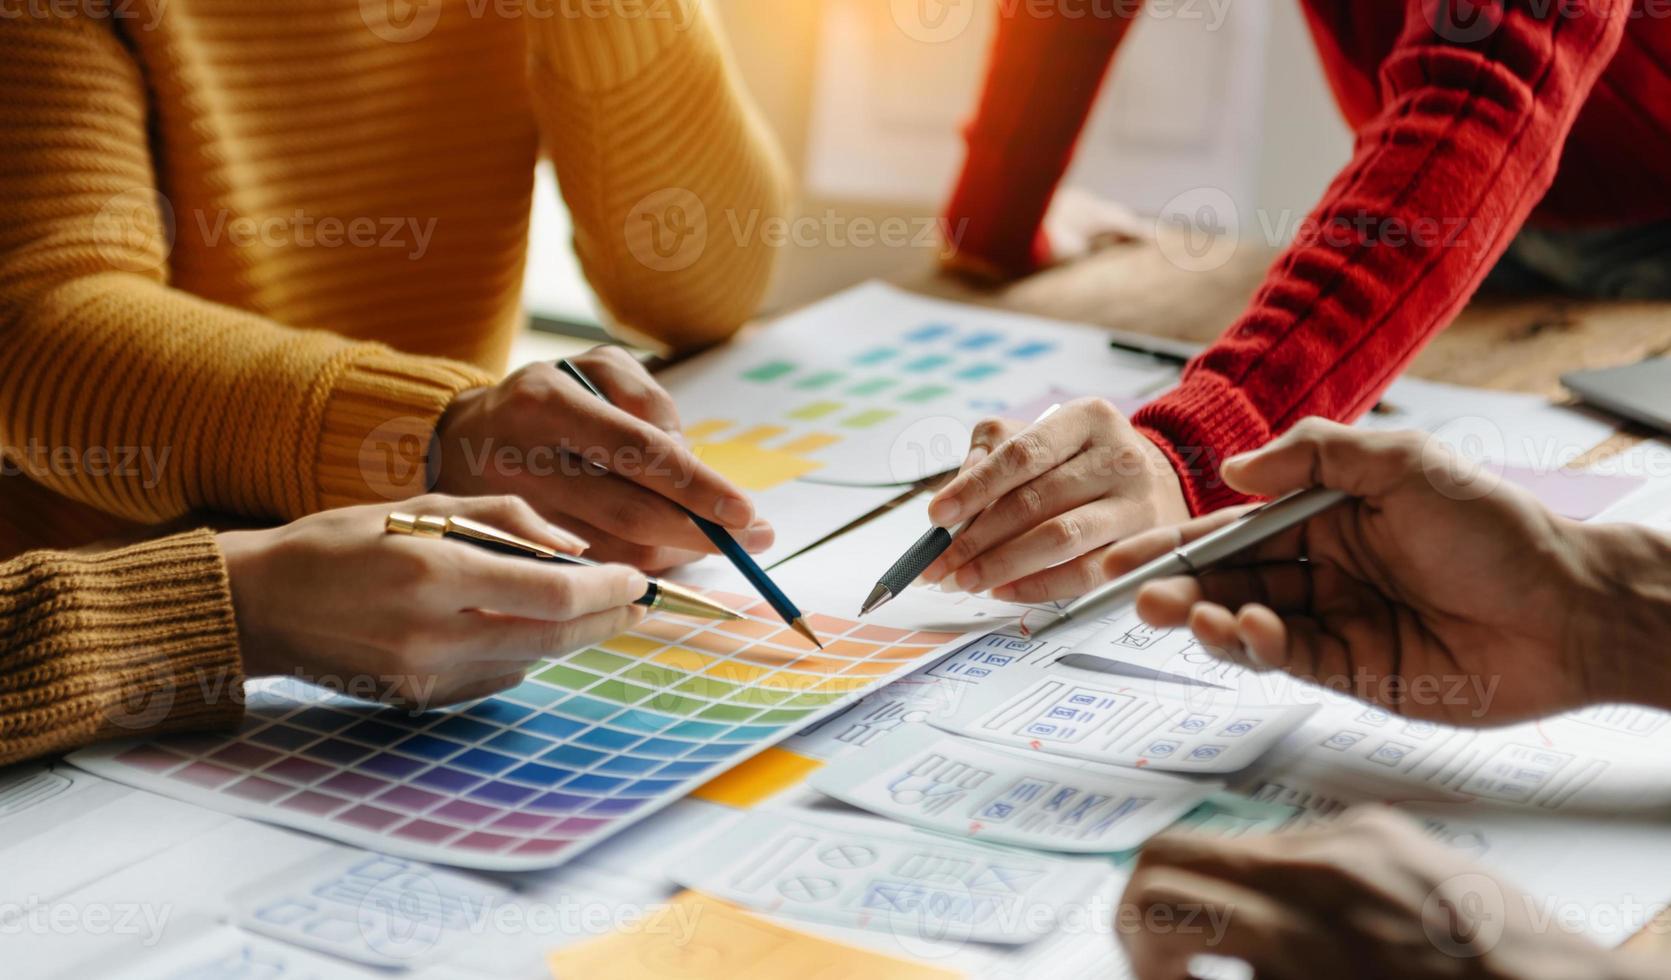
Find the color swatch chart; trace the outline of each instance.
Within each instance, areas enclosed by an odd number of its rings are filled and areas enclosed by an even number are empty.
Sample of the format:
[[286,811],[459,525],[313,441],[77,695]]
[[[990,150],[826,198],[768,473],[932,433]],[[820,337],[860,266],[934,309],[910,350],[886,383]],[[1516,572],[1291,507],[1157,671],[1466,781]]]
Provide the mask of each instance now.
[[852,483],[906,483],[957,465],[966,449],[969,431],[976,422],[1043,395],[1055,385],[1130,397],[1146,394],[1175,380],[1172,369],[1118,359],[1108,350],[1105,337],[1094,329],[931,300],[868,284],[784,318],[751,338],[711,352],[661,374],[679,404],[693,448],[707,462],[746,489],[761,493],[808,475]]
[[745,596],[710,591],[714,598],[748,614],[739,622],[707,623],[659,614],[603,644],[538,668],[518,687],[459,709],[417,713],[351,700],[287,678],[251,689],[245,725],[236,736],[181,736],[93,747],[69,757],[83,769],[143,788],[241,815],[299,828],[395,855],[465,867],[510,870],[555,866],[761,750],[953,645],[960,635],[891,629],[822,615],[807,618],[827,643],[820,653],[778,621],[765,604]]
[[[751,491],[765,491],[824,467],[821,454],[846,439],[876,430],[887,431],[937,409],[961,413],[982,397],[959,389],[992,382],[1005,373],[1010,362],[1031,362],[1058,350],[1055,342],[1021,340],[990,330],[960,328],[947,323],[929,322],[903,331],[893,343],[869,347],[849,355],[834,368],[815,366],[804,359],[789,360],[768,352],[739,375],[737,408],[753,410],[764,404],[774,406],[779,418],[767,424],[733,418],[707,418],[687,427],[686,434],[703,460]],[[991,400],[990,407],[999,412],[1006,402]]]

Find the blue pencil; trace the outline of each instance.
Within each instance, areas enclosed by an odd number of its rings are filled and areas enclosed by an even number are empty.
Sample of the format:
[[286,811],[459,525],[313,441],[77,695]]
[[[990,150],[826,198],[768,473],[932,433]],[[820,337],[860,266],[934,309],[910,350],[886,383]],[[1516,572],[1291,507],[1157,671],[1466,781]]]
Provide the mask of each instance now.
[[[782,591],[769,576],[724,527],[698,515],[681,505],[675,504],[736,568],[790,627],[822,650],[823,646],[818,636],[808,625],[799,609]],[[581,368],[566,358],[557,362],[557,367],[596,397],[610,403],[609,397],[589,379]]]

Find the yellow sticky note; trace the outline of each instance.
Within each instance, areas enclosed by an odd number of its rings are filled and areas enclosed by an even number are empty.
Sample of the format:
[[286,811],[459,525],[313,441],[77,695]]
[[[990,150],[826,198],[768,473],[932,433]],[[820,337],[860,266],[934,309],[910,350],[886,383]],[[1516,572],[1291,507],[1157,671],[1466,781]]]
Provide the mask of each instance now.
[[676,896],[666,907],[649,916],[633,930],[594,939],[550,954],[547,962],[555,980],[775,980],[787,976],[802,980],[955,980],[960,974],[819,938],[753,916],[717,899],[687,891]]
[[803,782],[810,773],[822,765],[819,761],[773,746],[697,788],[690,795],[696,798],[742,809],[750,808],[784,790]]
[[820,469],[824,463],[786,452],[765,448],[755,442],[739,439],[725,442],[693,444],[692,450],[702,462],[713,468],[743,489],[757,492],[771,489]]
[[733,423],[728,420],[708,419],[686,427],[684,433],[687,439],[694,441],[701,441],[706,440],[731,427]]
[[821,433],[811,433],[800,437],[780,447],[782,451],[794,455],[800,456],[809,455],[840,442],[840,437]]

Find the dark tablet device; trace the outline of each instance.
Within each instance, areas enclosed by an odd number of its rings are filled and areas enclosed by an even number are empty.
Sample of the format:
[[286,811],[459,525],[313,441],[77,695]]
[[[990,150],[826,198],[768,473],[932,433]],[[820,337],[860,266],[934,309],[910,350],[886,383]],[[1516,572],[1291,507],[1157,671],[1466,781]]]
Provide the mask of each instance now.
[[1622,367],[1569,373],[1561,378],[1562,383],[1584,402],[1616,415],[1654,428],[1663,433],[1671,434],[1671,357],[1661,357]]

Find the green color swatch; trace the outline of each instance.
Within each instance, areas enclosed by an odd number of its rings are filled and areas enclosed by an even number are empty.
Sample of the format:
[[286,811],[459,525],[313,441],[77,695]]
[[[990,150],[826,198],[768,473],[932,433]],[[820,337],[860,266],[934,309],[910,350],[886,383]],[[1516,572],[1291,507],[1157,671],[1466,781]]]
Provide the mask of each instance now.
[[583,689],[589,684],[599,679],[596,675],[561,664],[558,664],[536,674],[535,678],[548,683],[578,691]]
[[949,393],[952,389],[943,386],[929,385],[914,389],[901,396],[901,400],[917,403],[924,403],[938,398]]
[[892,387],[896,382],[891,378],[875,378],[856,385],[849,389],[849,394],[860,395],[873,395]]
[[633,704],[656,693],[654,690],[618,680],[606,680],[589,689],[587,693],[596,697],[624,704]]
[[611,673],[636,661],[592,648],[571,656],[568,663],[606,674]]
[[821,401],[809,404],[788,413],[788,417],[803,421],[813,421],[840,410],[845,407],[842,402]]
[[884,409],[871,409],[849,417],[841,421],[842,425],[849,428],[869,428],[893,418],[897,414],[893,411]]
[[956,377],[962,380],[975,381],[984,380],[1003,372],[1003,368],[999,366],[990,364],[978,364],[965,368],[957,373]]
[[799,389],[806,390],[815,390],[839,382],[845,376],[841,372],[827,371],[821,371],[808,376],[796,382],[794,386]]
[[797,367],[792,363],[780,361],[772,361],[745,372],[742,376],[746,379],[758,382],[769,382],[793,372]]

